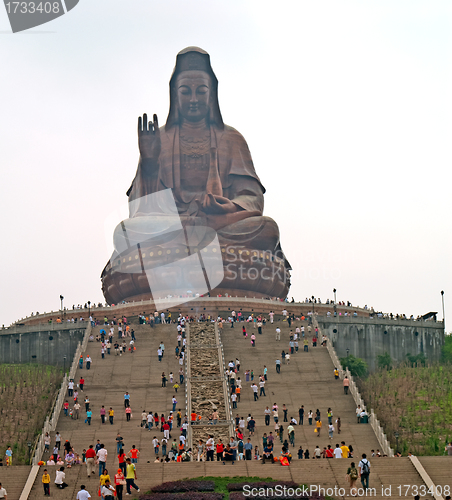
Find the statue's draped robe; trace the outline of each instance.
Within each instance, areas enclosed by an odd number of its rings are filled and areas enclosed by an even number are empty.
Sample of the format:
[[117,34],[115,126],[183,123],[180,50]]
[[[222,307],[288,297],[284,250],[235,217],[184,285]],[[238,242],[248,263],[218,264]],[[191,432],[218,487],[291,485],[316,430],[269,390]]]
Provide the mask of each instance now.
[[206,216],[207,225],[217,230],[221,241],[231,244],[240,244],[274,252],[280,249],[278,227],[272,219],[262,216],[264,203],[263,195],[265,191],[255,171],[250,152],[243,136],[233,128],[225,125],[223,130],[211,125],[210,130],[211,148],[216,148],[218,156],[218,171],[224,197],[232,201],[239,208],[235,213],[209,215],[203,214],[195,200],[203,200],[206,193],[206,182],[201,181],[197,189],[186,190],[181,182],[181,162],[179,132],[179,125],[174,125],[167,130],[161,127],[161,151],[158,164],[152,165],[143,163],[150,161],[140,159],[136,175],[127,193],[129,197],[130,206],[130,218],[150,215],[140,201],[145,196],[168,188],[172,189],[178,211],[180,216]]

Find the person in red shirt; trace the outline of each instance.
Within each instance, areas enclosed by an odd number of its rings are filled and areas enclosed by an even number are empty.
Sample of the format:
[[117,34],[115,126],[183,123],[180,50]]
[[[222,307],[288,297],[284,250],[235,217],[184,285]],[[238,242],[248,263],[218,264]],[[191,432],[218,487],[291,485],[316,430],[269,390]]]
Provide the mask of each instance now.
[[216,445],[217,461],[221,461],[223,460],[223,456],[224,446],[221,439],[220,438],[218,442]]
[[197,418],[197,414],[194,412],[192,412],[191,415],[191,420],[192,424],[194,422],[196,422]]
[[163,429],[164,434],[164,438],[168,440],[170,439],[169,430],[170,432],[170,424],[169,426],[168,422],[165,422],[162,427]]
[[82,391],[83,391],[84,385],[85,380],[83,379],[85,378],[81,377],[79,382],[79,386],[81,390]]
[[126,458],[127,458],[123,450],[123,448],[120,448],[120,451],[118,455],[119,466],[123,472],[124,475],[126,475]]
[[313,347],[316,347],[317,345],[317,338],[314,336],[312,340]]
[[68,416],[69,402],[66,400],[63,406],[64,408],[64,412],[65,416]]
[[131,462],[135,464],[136,464],[140,455],[140,453],[138,449],[137,450],[134,444],[129,452],[129,458],[131,458]]
[[334,454],[334,450],[331,447],[331,445],[328,445],[328,448],[326,450],[326,458],[333,458]]
[[96,453],[94,449],[93,450],[93,445],[90,445],[88,450],[86,452],[85,456],[86,460],[87,472],[88,477],[90,477],[90,475],[95,473],[95,463]]

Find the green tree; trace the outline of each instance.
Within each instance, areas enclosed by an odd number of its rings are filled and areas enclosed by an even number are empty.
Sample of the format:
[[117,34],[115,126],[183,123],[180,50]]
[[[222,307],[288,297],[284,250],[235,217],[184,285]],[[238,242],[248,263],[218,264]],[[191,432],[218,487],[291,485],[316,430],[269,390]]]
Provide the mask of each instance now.
[[389,353],[385,351],[385,353],[381,355],[377,355],[377,363],[379,368],[381,369],[385,369],[390,370],[392,367],[392,359]]
[[452,363],[452,333],[450,333],[445,335],[445,343],[443,347],[442,348],[442,361],[446,363]]
[[344,369],[348,367],[352,376],[363,378],[365,377],[368,371],[368,366],[366,362],[362,359],[354,356],[350,354],[347,357],[339,359]]
[[425,366],[427,359],[424,353],[420,353],[417,355],[411,355],[409,352],[406,356],[408,361],[412,367],[415,366]]

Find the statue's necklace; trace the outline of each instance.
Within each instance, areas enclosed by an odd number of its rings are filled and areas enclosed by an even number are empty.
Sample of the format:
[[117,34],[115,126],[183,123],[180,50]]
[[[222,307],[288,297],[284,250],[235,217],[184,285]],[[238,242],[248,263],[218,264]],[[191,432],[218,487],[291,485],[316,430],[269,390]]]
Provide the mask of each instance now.
[[190,135],[186,133],[181,133],[179,137],[180,141],[180,149],[181,153],[188,156],[192,158],[199,158],[206,154],[208,154],[210,149],[210,131],[206,131],[205,133],[198,136]]

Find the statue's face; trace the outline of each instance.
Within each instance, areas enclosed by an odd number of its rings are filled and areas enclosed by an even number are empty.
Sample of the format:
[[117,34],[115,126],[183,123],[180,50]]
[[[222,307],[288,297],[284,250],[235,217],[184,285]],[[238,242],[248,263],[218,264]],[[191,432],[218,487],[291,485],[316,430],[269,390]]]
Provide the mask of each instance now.
[[194,70],[184,72],[178,76],[176,83],[177,97],[179,112],[183,119],[193,122],[196,122],[208,117],[209,112],[209,108],[211,81],[208,75],[201,71]]

